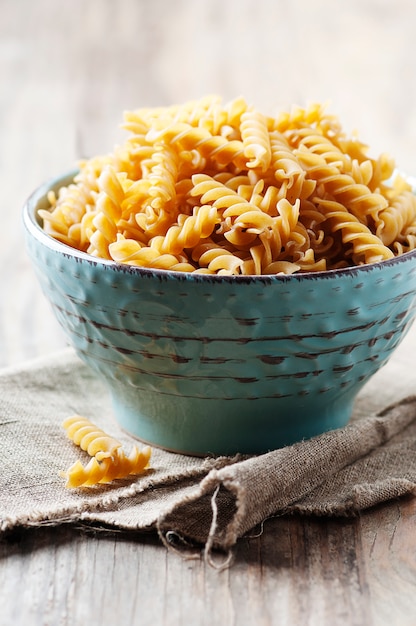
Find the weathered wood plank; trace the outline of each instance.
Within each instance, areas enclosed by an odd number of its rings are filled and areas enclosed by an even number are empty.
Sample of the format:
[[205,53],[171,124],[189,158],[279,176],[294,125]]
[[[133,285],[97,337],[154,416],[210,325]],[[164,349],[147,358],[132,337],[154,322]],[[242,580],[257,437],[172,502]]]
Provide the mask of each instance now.
[[[196,559],[186,560],[162,547],[154,534],[140,535],[133,539],[120,535],[95,536],[67,528],[25,532],[18,538],[0,544],[1,571],[0,602],[2,613],[0,623],[61,624],[75,625],[95,619],[100,624],[119,622],[168,625],[189,623],[204,626],[214,623],[246,625],[297,624],[316,626],[323,624],[365,626],[393,625],[408,626],[414,624],[414,591],[416,587],[416,567],[414,551],[409,550],[409,537],[415,536],[416,504],[409,499],[396,504],[383,506],[354,519],[323,520],[297,517],[271,519],[265,522],[262,532],[240,541],[230,569],[219,571]],[[19,599],[16,593],[16,581],[20,586]]]

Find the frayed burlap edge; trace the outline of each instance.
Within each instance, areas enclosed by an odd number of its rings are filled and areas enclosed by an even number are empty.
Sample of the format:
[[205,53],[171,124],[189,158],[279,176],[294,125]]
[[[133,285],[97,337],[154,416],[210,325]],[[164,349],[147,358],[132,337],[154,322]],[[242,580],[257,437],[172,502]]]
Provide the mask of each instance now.
[[[184,546],[195,541],[204,547],[205,557],[210,561],[214,550],[219,549],[228,555],[220,567],[227,566],[230,556],[230,550],[239,538],[269,517],[276,515],[297,512],[312,515],[351,515],[382,502],[408,494],[415,494],[416,483],[410,480],[387,477],[376,484],[351,485],[350,498],[342,502],[333,503],[329,508],[324,501],[318,506],[302,507],[301,499],[342,469],[383,446],[412,423],[416,417],[416,396],[410,396],[388,407],[377,414],[350,424],[345,427],[283,449],[274,451],[259,457],[251,458],[223,468],[211,470],[195,489],[158,519],[157,529],[162,540],[169,545],[169,534],[182,538]],[[207,523],[197,528],[190,526],[189,521],[201,502],[205,502]],[[221,506],[226,520],[225,524],[219,524]],[[219,501],[220,492],[223,496],[221,505]],[[263,494],[258,492],[263,483]]]

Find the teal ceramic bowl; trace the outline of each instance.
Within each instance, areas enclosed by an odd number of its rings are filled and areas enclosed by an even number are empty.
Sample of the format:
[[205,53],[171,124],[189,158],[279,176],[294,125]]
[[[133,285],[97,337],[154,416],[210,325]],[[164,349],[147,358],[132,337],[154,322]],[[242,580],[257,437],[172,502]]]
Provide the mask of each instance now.
[[99,260],[56,241],[43,231],[36,210],[47,207],[46,192],[69,183],[72,174],[41,186],[27,201],[23,213],[27,250],[43,290],[67,336],[80,358],[104,380],[113,401],[114,415],[122,427],[140,440],[169,450],[195,455],[246,453],[262,453],[345,425],[350,418],[355,398],[365,383],[389,358],[408,331],[416,312],[416,252],[377,264],[341,270],[285,276],[237,277],[197,275],[137,268]]

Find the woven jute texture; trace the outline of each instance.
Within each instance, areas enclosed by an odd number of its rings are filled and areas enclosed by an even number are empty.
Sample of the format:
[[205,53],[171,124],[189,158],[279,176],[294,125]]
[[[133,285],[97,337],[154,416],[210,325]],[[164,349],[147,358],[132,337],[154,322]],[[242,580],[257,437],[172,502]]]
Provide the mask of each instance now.
[[[324,516],[352,515],[379,503],[408,494],[416,493],[416,399],[412,393],[410,372],[390,368],[385,375],[380,373],[358,399],[354,416],[347,426],[295,445],[254,457],[195,458],[153,449],[150,469],[141,475],[102,486],[68,490],[60,474],[78,459],[85,463],[90,457],[65,436],[61,421],[74,413],[84,415],[123,443],[126,450],[137,442],[120,429],[113,416],[109,395],[103,385],[78,358],[70,348],[0,373],[0,432],[2,452],[0,479],[0,529],[3,534],[12,529],[67,523],[128,531],[156,530],[167,544],[172,541],[201,547],[228,550],[246,533],[270,516],[295,513]],[[395,401],[386,404],[387,397]]]

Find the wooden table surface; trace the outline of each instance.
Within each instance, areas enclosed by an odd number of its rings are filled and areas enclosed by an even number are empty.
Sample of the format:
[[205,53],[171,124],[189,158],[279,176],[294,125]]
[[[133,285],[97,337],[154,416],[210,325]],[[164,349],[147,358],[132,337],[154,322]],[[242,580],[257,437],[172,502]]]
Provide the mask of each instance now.
[[[171,104],[218,92],[226,101],[243,94],[248,101],[269,112],[312,101],[327,101],[349,131],[355,128],[376,154],[385,150],[395,156],[399,168],[415,174],[414,153],[416,146],[416,4],[409,0],[351,0],[347,4],[330,0],[133,0],[0,0],[0,367],[15,365],[65,346],[65,341],[41,293],[24,251],[19,211],[26,197],[41,181],[72,168],[78,158],[110,151],[123,135],[118,128],[124,109]],[[354,519],[274,518],[265,522],[262,534],[240,540],[232,568],[219,572],[200,560],[186,560],[167,551],[153,534],[95,536],[67,528],[25,532],[0,543],[0,625],[152,624],[157,625],[249,624],[401,626],[416,624],[416,500],[410,498],[383,505]],[[395,356],[412,366],[416,345],[416,334],[413,330]]]

